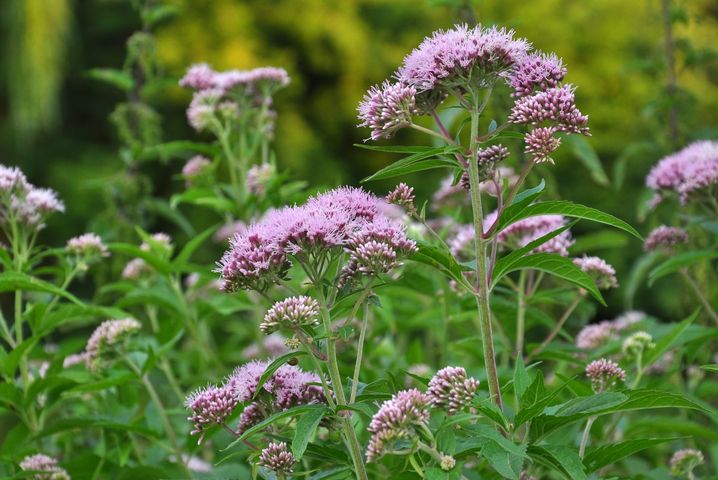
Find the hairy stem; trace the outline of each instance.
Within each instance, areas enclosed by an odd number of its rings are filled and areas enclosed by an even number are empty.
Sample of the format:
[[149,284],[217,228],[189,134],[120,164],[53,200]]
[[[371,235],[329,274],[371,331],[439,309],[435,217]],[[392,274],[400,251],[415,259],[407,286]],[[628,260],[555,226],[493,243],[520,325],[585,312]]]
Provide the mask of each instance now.
[[521,270],[519,278],[519,282],[517,294],[518,294],[517,301],[518,302],[517,309],[516,328],[515,351],[515,355],[518,356],[522,355],[524,342],[525,328],[525,318],[527,298],[526,285],[526,270]]
[[368,323],[369,315],[369,306],[366,301],[364,304],[364,313],[361,326],[359,339],[358,340],[356,358],[352,381],[349,404],[353,404],[355,401],[358,387],[359,375],[362,363],[363,354],[363,350]]
[[478,141],[479,109],[475,106],[471,113],[471,156],[469,162],[469,170],[470,188],[474,228],[474,243],[477,266],[477,283],[475,295],[478,309],[478,327],[481,334],[483,353],[489,388],[489,392],[493,400],[499,408],[503,408],[494,350],[489,298],[487,262],[487,249],[489,242],[483,238],[483,210],[480,190],[479,171],[477,155],[478,151]]

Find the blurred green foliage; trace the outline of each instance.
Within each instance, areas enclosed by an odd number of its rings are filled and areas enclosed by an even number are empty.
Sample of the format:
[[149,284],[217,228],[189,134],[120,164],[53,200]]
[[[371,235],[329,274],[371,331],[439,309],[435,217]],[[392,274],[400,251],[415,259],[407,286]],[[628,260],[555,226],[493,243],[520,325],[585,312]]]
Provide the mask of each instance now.
[[[534,2],[419,0],[344,0],[336,3],[319,0],[175,0],[167,2],[170,14],[154,27],[157,59],[145,68],[172,79],[143,90],[143,101],[161,116],[161,134],[164,140],[200,138],[187,124],[184,112],[191,95],[174,83],[192,63],[206,62],[219,69],[277,65],[288,69],[293,83],[275,101],[279,114],[276,143],[279,164],[313,185],[353,183],[386,165],[392,157],[352,147],[369,134],[356,128],[355,107],[368,87],[390,76],[403,57],[429,33],[474,16],[480,23],[509,25],[540,48],[562,56],[569,68],[568,81],[577,85],[577,104],[589,115],[593,135],[586,144],[562,149],[555,166],[541,170],[554,178],[555,195],[602,208],[636,224],[644,197],[643,180],[647,170],[663,155],[695,138],[717,138],[718,63],[712,46],[718,44],[718,4],[713,0],[680,0],[669,2],[675,49],[677,88],[669,89],[662,0],[579,2],[567,0],[543,0]],[[88,227],[88,220],[106,211],[108,192],[102,188],[124,169],[116,125],[122,126],[122,111],[114,108],[128,96],[86,74],[93,68],[122,68],[130,48],[137,63],[148,62],[134,33],[144,27],[130,0],[51,1],[11,0],[4,5],[2,81],[0,152],[3,163],[21,165],[33,182],[54,187],[70,207],[64,218],[51,224],[44,235],[57,237],[59,243]],[[616,236],[595,239],[594,251],[616,265],[621,280],[627,277],[641,246]],[[141,166],[154,196],[166,197],[181,188],[180,163],[155,163]],[[670,284],[658,284],[651,292],[639,291],[638,307],[678,313],[686,300],[674,295],[662,298]],[[441,173],[427,172],[410,178],[423,202],[437,186]],[[677,138],[669,133],[669,112],[677,114],[679,129]],[[621,310],[623,300],[618,292],[609,301],[613,311]],[[410,143],[412,132],[401,132],[393,144]],[[382,193],[390,184],[378,182],[369,186]],[[653,222],[668,214],[659,211]],[[594,165],[592,173],[583,164]]]

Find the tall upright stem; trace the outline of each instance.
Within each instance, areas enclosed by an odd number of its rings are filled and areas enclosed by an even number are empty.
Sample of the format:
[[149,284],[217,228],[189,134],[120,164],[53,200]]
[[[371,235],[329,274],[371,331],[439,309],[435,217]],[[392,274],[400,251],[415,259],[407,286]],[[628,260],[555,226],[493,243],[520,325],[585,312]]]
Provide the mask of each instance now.
[[526,287],[526,270],[521,270],[519,278],[517,305],[517,315],[515,347],[515,353],[517,356],[522,355],[523,351],[525,331],[525,320],[527,296]]
[[[321,314],[323,323],[327,336],[327,357],[328,369],[331,383],[336,399],[336,403],[339,408],[347,405],[337,361],[336,343],[331,326],[331,320],[326,300],[321,283],[317,282],[317,287]],[[362,457],[360,445],[350,417],[340,414],[340,420],[346,443],[354,465],[356,478],[359,480],[368,480],[364,461]]]
[[488,282],[487,259],[489,240],[483,238],[483,215],[481,195],[479,188],[478,145],[479,108],[476,98],[471,113],[471,127],[469,173],[471,200],[473,213],[473,220],[475,232],[474,239],[475,252],[477,264],[477,283],[475,295],[478,309],[478,325],[481,335],[484,359],[490,395],[498,407],[502,409],[502,401],[495,357],[490,310]]

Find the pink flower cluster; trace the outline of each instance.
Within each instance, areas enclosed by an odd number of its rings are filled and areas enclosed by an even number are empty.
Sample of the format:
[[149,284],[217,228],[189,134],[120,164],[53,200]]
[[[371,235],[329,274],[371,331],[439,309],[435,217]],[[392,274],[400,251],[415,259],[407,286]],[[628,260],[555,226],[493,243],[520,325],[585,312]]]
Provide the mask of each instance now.
[[275,167],[269,163],[264,163],[260,165],[254,165],[247,170],[246,185],[249,192],[258,197],[264,196],[268,185],[272,179],[275,173]]
[[659,250],[670,251],[675,246],[679,244],[687,244],[689,240],[687,232],[683,229],[661,225],[650,232],[644,243],[644,250],[648,252]]
[[421,111],[417,108],[415,99],[416,91],[414,87],[404,85],[400,83],[392,83],[385,81],[382,85],[372,87],[365,95],[358,107],[358,116],[361,121],[359,127],[367,127],[371,129],[371,139],[390,138],[397,130],[411,125],[413,116],[421,114]]
[[586,375],[591,381],[594,392],[598,393],[606,391],[615,386],[620,381],[625,381],[626,377],[626,372],[616,363],[605,358],[601,358],[588,364],[585,371]]
[[652,203],[657,204],[662,200],[665,192],[673,192],[679,196],[681,203],[685,204],[694,193],[718,183],[718,142],[714,141],[703,140],[692,143],[683,149],[661,159],[658,164],[653,167],[646,178],[646,185],[655,191],[655,197]]
[[[529,243],[545,235],[566,225],[566,219],[560,215],[540,215],[538,216],[528,217],[510,225],[498,233],[499,242],[503,243],[513,248],[526,246]],[[574,241],[569,230],[567,230],[534,249],[533,253],[556,253],[563,256],[568,256],[568,250]]]
[[429,409],[432,398],[416,389],[399,391],[389,400],[383,403],[378,411],[371,420],[368,430],[372,435],[366,451],[367,462],[372,462],[378,459],[391,448],[393,443],[402,440],[410,439],[416,435],[416,429],[428,423],[430,415]]
[[450,415],[461,411],[470,406],[479,386],[479,381],[471,377],[467,377],[466,370],[462,367],[453,367],[449,366],[438,371],[430,381],[428,385],[427,393],[433,406],[445,408]]
[[198,64],[190,67],[185,75],[179,82],[180,86],[197,90],[217,89],[224,94],[233,93],[239,90],[246,90],[253,94],[271,94],[274,90],[285,87],[290,84],[290,79],[285,69],[274,67],[262,67],[249,70],[230,70],[222,72],[216,72],[208,64]]
[[182,170],[182,175],[185,180],[186,186],[189,187],[197,183],[200,178],[207,174],[211,166],[211,161],[205,157],[199,155],[195,155],[186,162]]
[[590,350],[596,349],[608,341],[612,340],[617,338],[617,334],[625,331],[631,328],[647,317],[643,312],[635,311],[628,311],[611,321],[605,320],[598,323],[585,326],[579,333],[576,338],[576,346],[581,349]]
[[287,444],[284,442],[271,442],[260,454],[258,464],[273,471],[278,474],[284,475],[292,472],[295,461],[296,462],[295,458],[288,448]]
[[600,289],[618,288],[618,283],[614,267],[609,264],[604,260],[599,257],[593,256],[584,256],[579,258],[575,258],[572,262],[576,265],[585,273],[589,275]]
[[589,131],[587,126],[588,116],[582,114],[575,105],[574,88],[568,84],[560,87],[553,87],[544,91],[540,91],[530,96],[522,97],[517,100],[508,118],[509,122],[517,124],[527,124],[540,127],[547,123],[559,131],[588,135]]
[[395,187],[395,189],[388,193],[385,198],[386,202],[390,204],[404,207],[410,211],[415,211],[414,203],[415,197],[413,188],[402,182]]
[[68,240],[66,247],[67,251],[79,257],[83,257],[87,258],[92,257],[107,257],[109,254],[107,247],[99,236],[93,233],[86,233]]
[[57,460],[44,454],[36,454],[25,457],[20,463],[20,468],[24,471],[33,471],[37,472],[31,477],[36,480],[70,480],[70,477],[66,470],[60,467]]
[[312,197],[302,206],[286,207],[269,213],[258,222],[251,225],[244,231],[236,234],[230,241],[230,248],[221,259],[218,270],[225,282],[225,290],[252,289],[262,291],[283,277],[290,265],[291,257],[300,258],[304,261],[312,261],[322,255],[343,249],[349,253],[350,260],[342,277],[365,273],[373,264],[367,264],[359,247],[371,241],[382,243],[401,256],[415,250],[415,243],[407,238],[402,225],[387,218],[382,211],[383,202],[376,197],[357,188],[343,187]]
[[322,388],[318,385],[321,379],[314,374],[291,365],[283,365],[261,386],[262,394],[252,401],[256,394],[260,378],[271,362],[267,361],[253,361],[236,368],[221,386],[211,385],[196,391],[187,398],[186,405],[192,413],[188,419],[195,425],[192,434],[200,434],[200,442],[207,428],[225,422],[238,404],[250,402],[240,415],[238,429],[240,433],[263,420],[273,413],[304,404],[322,403],[326,401]]
[[565,76],[567,72],[562,60],[554,54],[547,54],[540,52],[534,52],[523,56],[519,61],[517,67],[508,78],[508,82],[514,91],[512,95],[518,97],[526,96],[532,94],[535,90],[543,91],[558,86]]
[[8,167],[0,164],[0,225],[5,229],[10,228],[11,223],[39,230],[44,227],[43,221],[49,215],[56,212],[65,212],[64,203],[58,199],[56,192],[50,189],[36,187],[29,183],[21,170],[16,167]]
[[704,463],[704,456],[702,452],[698,450],[690,448],[686,448],[675,452],[672,456],[669,462],[671,473],[676,476],[684,476],[689,479],[694,477],[692,470]]
[[274,304],[267,312],[259,328],[264,334],[269,334],[281,328],[297,329],[305,325],[319,325],[319,305],[317,301],[310,297],[306,296],[296,296],[287,298]]
[[85,360],[89,368],[94,369],[101,356],[106,348],[111,347],[119,343],[129,335],[138,331],[141,329],[141,324],[137,320],[130,318],[125,319],[118,319],[106,320],[99,325],[91,335],[86,345],[85,352]]

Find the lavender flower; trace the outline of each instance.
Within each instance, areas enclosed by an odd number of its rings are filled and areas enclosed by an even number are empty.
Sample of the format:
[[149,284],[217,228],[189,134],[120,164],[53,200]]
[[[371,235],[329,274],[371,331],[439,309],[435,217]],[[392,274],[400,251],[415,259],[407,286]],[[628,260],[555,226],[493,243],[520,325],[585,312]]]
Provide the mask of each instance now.
[[517,100],[508,118],[509,122],[517,124],[528,124],[536,126],[541,126],[548,122],[559,131],[589,135],[589,130],[587,126],[588,116],[582,115],[575,105],[574,88],[568,84],[535,93],[529,96],[522,97]]
[[83,364],[87,362],[87,355],[85,351],[81,353],[73,354],[69,355],[63,359],[63,368],[69,368],[76,365]]
[[199,434],[198,445],[202,442],[206,430],[212,426],[223,424],[227,418],[231,415],[238,402],[238,398],[234,391],[226,386],[220,386],[208,385],[208,386],[197,390],[188,396],[185,402],[186,407],[193,413],[187,419],[194,424],[194,428],[191,432],[192,435]]
[[273,471],[278,474],[284,475],[292,472],[294,463],[297,461],[289,450],[285,442],[272,442],[264,449],[263,449],[259,457],[259,464]]
[[646,314],[644,312],[636,311],[628,311],[616,317],[611,323],[614,329],[619,332],[626,330],[630,328],[634,325],[646,318]]
[[248,405],[242,412],[239,417],[236,432],[241,435],[243,432],[264,420],[266,416],[261,405],[255,402]]
[[275,172],[275,169],[273,165],[268,163],[262,163],[264,164],[252,166],[247,172],[246,183],[248,191],[258,197],[264,196],[267,186],[273,177]]
[[264,334],[269,334],[281,328],[285,328],[295,330],[306,325],[319,325],[319,305],[317,301],[310,297],[306,296],[295,296],[275,303],[266,314],[259,328]]
[[[470,79],[488,74],[498,74],[504,72],[522,59],[530,48],[529,44],[524,39],[513,39],[514,31],[504,29],[475,27],[471,28],[465,25],[459,25],[450,30],[434,32],[432,36],[426,39],[404,59],[397,76],[401,82],[415,87],[418,91],[427,92],[441,87],[465,84]],[[471,76],[475,70],[477,75]]]
[[[560,215],[541,215],[526,218],[510,225],[503,230],[499,232],[498,237],[499,241],[512,247],[522,247],[535,240],[565,225],[566,221],[564,217]],[[574,242],[568,229],[547,242],[534,249],[534,253],[556,253],[563,256],[568,256],[568,249]],[[492,224],[487,221],[488,226]]]
[[544,53],[531,53],[522,57],[517,64],[516,68],[508,78],[509,85],[514,89],[513,96],[520,97],[530,95],[536,90],[543,91],[557,86],[564,78],[567,72],[561,59],[554,54],[548,55]]
[[213,240],[217,243],[224,243],[228,242],[231,238],[247,229],[247,224],[241,220],[237,220],[228,223],[219,228],[215,234],[214,233]]
[[140,245],[140,249],[147,252],[152,251],[159,253],[167,253],[171,251],[173,247],[172,243],[172,239],[167,233],[153,233],[149,238]]
[[554,136],[557,130],[553,127],[538,127],[531,130],[525,137],[525,152],[531,155],[532,161],[538,163],[548,162],[553,163],[553,159],[551,158],[551,154],[558,149],[561,144],[560,138]]
[[278,332],[275,332],[263,338],[261,350],[257,343],[253,343],[241,351],[241,357],[248,360],[257,359],[262,355],[262,350],[266,352],[266,356],[271,357],[278,357],[288,352],[288,348],[286,344],[288,340]]
[[644,250],[648,252],[660,250],[670,252],[677,244],[687,244],[689,239],[687,232],[683,229],[661,225],[650,232],[644,243]]
[[183,167],[182,172],[187,188],[197,183],[198,179],[206,175],[211,166],[210,160],[200,155],[196,155],[189,159]]
[[360,123],[359,127],[367,127],[371,129],[371,139],[390,138],[400,129],[411,125],[413,116],[420,114],[415,102],[416,88],[399,83],[392,83],[385,81],[382,85],[372,87],[367,93],[358,107]]
[[30,471],[43,472],[34,474],[32,478],[36,480],[70,480],[70,477],[66,470],[60,467],[57,460],[44,454],[35,454],[25,457],[20,463],[20,468],[24,471]]
[[669,464],[672,475],[679,476],[684,476],[690,479],[694,478],[692,471],[697,467],[704,463],[704,457],[702,452],[698,450],[689,448],[676,451],[671,458]]
[[415,389],[399,391],[389,400],[383,403],[379,410],[372,419],[368,428],[372,436],[369,442],[366,453],[367,463],[373,462],[378,459],[385,453],[390,450],[394,442],[404,439],[410,439],[416,435],[416,428],[427,424],[430,415],[429,408],[431,401],[429,396]]
[[601,358],[588,364],[585,371],[587,376],[591,381],[594,392],[598,393],[606,391],[614,387],[618,381],[625,381],[626,377],[626,372],[616,363],[605,358]]
[[679,196],[681,203],[685,204],[693,193],[718,183],[718,142],[705,140],[692,143],[683,149],[661,159],[657,165],[652,168],[646,178],[646,185],[657,193],[653,204],[660,202],[665,191],[674,192]]
[[184,77],[179,81],[179,85],[186,88],[191,88],[197,90],[204,90],[213,87],[216,72],[214,72],[208,64],[200,64],[192,65],[188,70]]
[[[504,145],[498,144],[480,149],[477,154],[477,160],[479,168],[479,180],[484,184],[489,184],[488,181],[496,178],[496,165],[509,156],[510,152]],[[470,188],[470,181],[468,172],[464,172],[460,182],[462,187],[468,191]],[[483,190],[480,184],[479,190]],[[490,184],[493,186],[493,182]]]
[[427,393],[433,406],[445,408],[450,415],[461,411],[470,406],[473,399],[479,386],[479,381],[471,377],[467,378],[465,369],[461,367],[453,367],[449,366],[444,368],[436,373],[429,383]]
[[123,279],[130,280],[137,280],[148,274],[154,270],[143,259],[139,258],[134,258],[127,263],[124,268],[121,275]]
[[131,334],[135,333],[141,329],[141,324],[134,319],[128,318],[126,319],[119,319],[107,320],[103,322],[97,327],[88,340],[85,350],[86,352],[86,361],[88,368],[95,369],[98,361],[106,348],[114,346],[124,340]]
[[31,187],[22,171],[17,167],[10,167],[0,164],[0,195],[15,194],[25,194]]
[[414,202],[415,197],[413,188],[402,182],[395,187],[395,189],[388,193],[385,198],[387,203],[404,207],[411,211],[415,211]]
[[594,350],[615,337],[615,329],[613,324],[608,321],[602,321],[602,322],[584,327],[579,333],[576,338],[576,346],[581,349],[588,350]]
[[222,96],[222,91],[215,88],[197,91],[194,95],[191,102],[187,110],[187,118],[190,125],[197,131],[203,131],[213,128],[213,124],[216,120],[216,108]]
[[109,254],[107,247],[99,236],[93,233],[85,233],[85,234],[72,238],[68,240],[66,248],[68,252],[80,257],[88,258],[107,257]]
[[614,268],[604,260],[599,257],[593,256],[584,256],[579,258],[574,258],[573,263],[581,269],[585,273],[589,275],[600,289],[618,288],[618,283],[616,277],[616,273]]

